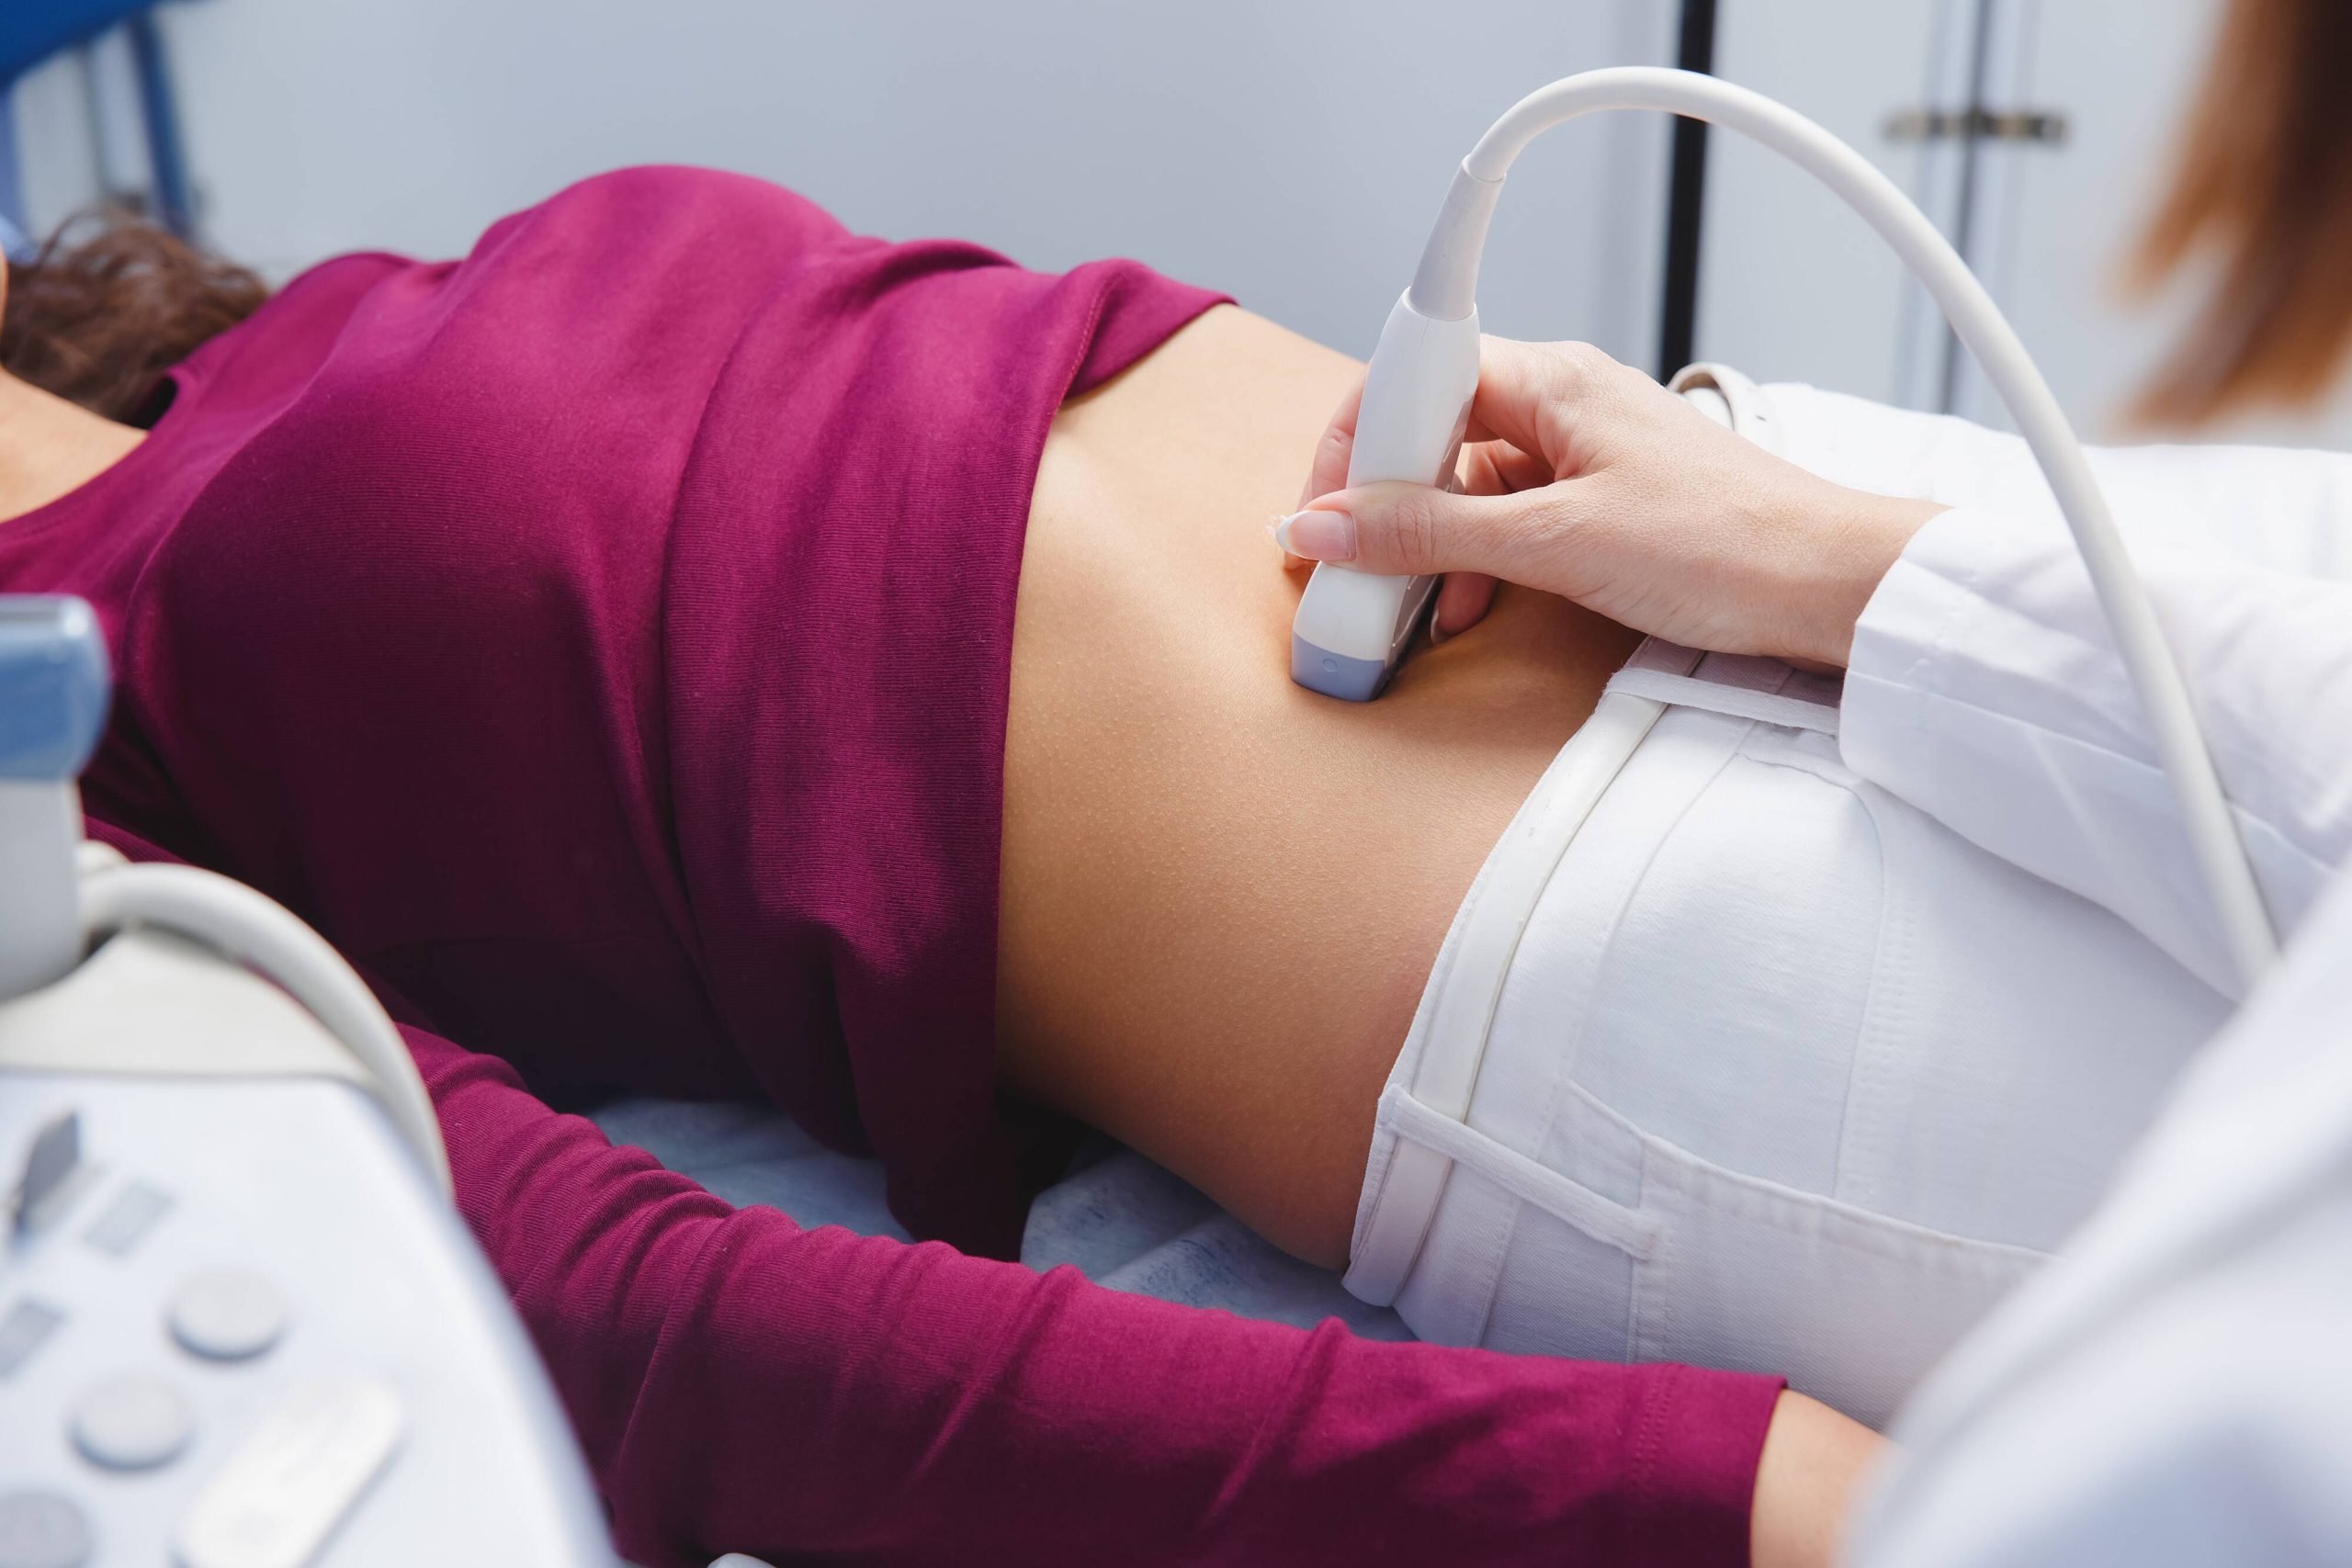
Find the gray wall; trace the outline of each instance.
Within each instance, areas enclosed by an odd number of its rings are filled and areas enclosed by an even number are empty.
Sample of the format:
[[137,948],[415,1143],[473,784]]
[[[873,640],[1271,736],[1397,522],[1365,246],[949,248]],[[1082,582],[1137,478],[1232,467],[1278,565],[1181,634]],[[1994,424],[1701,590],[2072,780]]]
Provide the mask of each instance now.
[[[1209,286],[1322,341],[1363,354],[1407,278],[1451,168],[1492,118],[1528,87],[1582,67],[1664,58],[1677,7],[1664,0],[1299,0],[1118,4],[1106,0],[875,0],[854,5],[745,0],[201,0],[164,9],[207,231],[222,248],[280,276],[337,250],[380,245],[429,255],[458,254],[488,221],[584,175],[633,162],[680,161],[737,169],[792,185],[868,232],[967,236],[1044,268],[1122,253]],[[1570,129],[1531,154],[1500,218],[1486,294],[1488,324],[1521,336],[1588,336],[1647,366],[1653,354],[1665,140],[1661,122],[1624,118]],[[62,64],[26,85],[18,106],[35,220],[51,220],[95,191],[82,72]],[[101,92],[120,70],[102,58]]]

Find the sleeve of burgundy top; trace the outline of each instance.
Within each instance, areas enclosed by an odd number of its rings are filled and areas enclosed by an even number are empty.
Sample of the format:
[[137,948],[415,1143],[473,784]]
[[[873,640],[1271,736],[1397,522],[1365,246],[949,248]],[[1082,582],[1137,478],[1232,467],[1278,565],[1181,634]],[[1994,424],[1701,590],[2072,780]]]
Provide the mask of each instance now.
[[1311,1332],[1113,1292],[1064,1268],[1049,1273],[828,1227],[806,1231],[772,1208],[739,1209],[529,1096],[509,1065],[408,1029],[447,1133],[459,1201],[547,1359],[610,1505],[621,1550],[645,1564],[697,1563],[722,1551],[895,1563],[1611,1562],[1744,1563],[1753,1479],[1778,1381],[1676,1366],[1627,1367],[1359,1340],[1333,1322]]

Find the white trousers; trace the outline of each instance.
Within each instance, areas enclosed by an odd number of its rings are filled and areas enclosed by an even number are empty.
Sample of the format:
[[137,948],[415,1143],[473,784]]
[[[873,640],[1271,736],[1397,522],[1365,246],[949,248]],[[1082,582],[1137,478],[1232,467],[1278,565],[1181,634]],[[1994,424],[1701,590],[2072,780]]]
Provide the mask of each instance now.
[[1773,1372],[1860,1419],[1881,1424],[1955,1339],[2030,1272],[2085,1215],[2188,1055],[2225,1017],[2223,1001],[2116,918],[1979,850],[1845,770],[1836,748],[1835,684],[1769,660],[1705,656],[1653,641],[1643,648],[1553,764],[1490,855],[1453,923],[1381,1101],[1346,1283],[1433,1341],[1590,1358],[1674,1360]]

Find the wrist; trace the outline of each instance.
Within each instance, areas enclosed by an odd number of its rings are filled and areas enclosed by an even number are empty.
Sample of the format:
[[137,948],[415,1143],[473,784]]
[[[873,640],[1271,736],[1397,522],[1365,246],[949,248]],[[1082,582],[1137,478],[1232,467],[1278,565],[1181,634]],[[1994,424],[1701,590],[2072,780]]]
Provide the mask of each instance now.
[[1885,496],[1838,488],[1815,512],[1802,536],[1813,538],[1798,598],[1785,658],[1842,670],[1849,662],[1857,625],[1877,590],[1920,528],[1947,507],[1932,501]]
[[1886,1446],[1875,1433],[1821,1404],[1792,1391],[1782,1393],[1770,1423],[1758,1463],[1750,1522],[1751,1568],[1829,1568],[1837,1560],[1845,1529],[1872,1466]]

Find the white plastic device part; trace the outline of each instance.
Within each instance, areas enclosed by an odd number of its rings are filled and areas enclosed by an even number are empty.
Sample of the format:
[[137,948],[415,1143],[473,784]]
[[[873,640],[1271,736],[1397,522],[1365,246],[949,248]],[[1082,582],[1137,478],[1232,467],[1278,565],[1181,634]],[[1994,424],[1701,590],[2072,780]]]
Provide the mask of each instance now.
[[0,594],[0,1005],[44,990],[73,974],[95,943],[117,930],[144,924],[190,940],[258,970],[310,1011],[370,1077],[375,1095],[441,1195],[454,1191],[446,1151],[427,1090],[397,1031],[367,987],[325,941],[289,912],[250,887],[191,866],[128,863],[110,848],[85,840],[75,781],[103,734],[111,681],[104,637],[92,607],[72,596]]
[[[455,1209],[418,1179],[409,1147],[362,1086],[337,1073],[172,1071],[174,1052],[220,1032],[219,998],[267,999],[232,1010],[255,1027],[257,1056],[326,1060],[344,1052],[308,1014],[269,986],[171,935],[127,931],[56,986],[9,1005],[46,1007],[45,1022],[0,1012],[0,1150],[13,1153],[64,1111],[83,1134],[83,1179],[37,1226],[7,1235],[0,1316],[26,1300],[47,1307],[53,1329],[28,1348],[20,1334],[0,1388],[0,1491],[46,1495],[93,1527],[89,1563],[327,1567],[447,1563],[619,1568],[603,1512],[554,1387],[502,1284]],[[70,1425],[93,1384],[120,1371],[160,1378],[186,1397],[194,1427],[178,1459],[132,1475],[99,1473],[78,1452]],[[286,1314],[281,1337],[264,1353],[236,1361],[198,1360],[176,1339],[174,1325],[194,1278],[222,1266],[265,1280]],[[351,1463],[368,1431],[316,1403],[319,1382],[374,1383],[398,1399],[401,1441],[375,1466]],[[7,1048],[55,1027],[48,1065],[28,1065]],[[75,1066],[127,1047],[149,1066]],[[192,1010],[186,1032],[171,1027],[175,998]],[[231,1541],[213,1529],[230,1516],[244,1521]],[[300,1414],[296,1440],[271,1443]]]
[[1682,368],[1668,381],[1668,389],[1679,395],[1723,425],[1775,456],[1786,456],[1781,430],[1769,400],[1751,378],[1726,365],[1699,361]]
[[349,1050],[372,1078],[375,1091],[397,1131],[444,1198],[454,1193],[446,1148],[428,1093],[403,1041],[363,980],[322,937],[285,908],[249,886],[191,866],[152,863],[107,865],[96,856],[80,887],[81,927],[87,944],[125,927],[144,926],[175,932],[243,962],[282,987]]
[[[2180,671],[2069,421],[2009,323],[1949,242],[1884,174],[1821,127],[1769,97],[1713,77],[1663,67],[1617,67],[1566,77],[1528,95],[1495,122],[1458,169],[1402,308],[1431,321],[1474,321],[1478,261],[1501,184],[1516,156],[1544,130],[1601,109],[1647,109],[1697,118],[1748,136],[1807,170],[1875,228],[1928,289],[2000,396],[2040,464],[2075,539],[2141,702],[2233,964],[2248,988],[2277,961],[2276,934]],[[1363,648],[1378,636],[1374,602],[1355,619],[1318,607],[1315,637]],[[1442,401],[1435,390],[1419,400],[1384,386],[1385,404],[1419,412],[1427,442]],[[1390,344],[1385,331],[1367,376],[1367,401]]]
[[0,999],[16,997],[44,987],[68,973],[81,957],[80,934],[71,916],[74,899],[75,872],[73,846],[80,838],[83,818],[74,781],[0,778]]
[[[1367,370],[1348,474],[1350,486],[1395,479],[1438,486],[1451,482],[1478,375],[1479,330],[1475,307],[1454,320],[1429,316],[1416,308],[1409,289],[1393,307]],[[1387,576],[1356,571],[1326,563],[1315,568],[1294,620],[1293,676],[1299,684],[1344,700],[1367,701],[1379,694],[1403,654],[1440,581],[1434,576]]]
[[81,840],[82,812],[74,781],[103,733],[110,684],[106,647],[95,613],[85,602],[66,596],[0,594],[0,1002],[39,988],[66,975],[81,958],[80,933],[74,915],[76,878],[74,845]]

